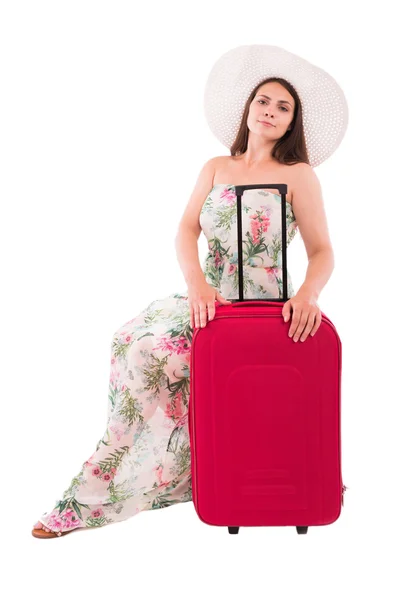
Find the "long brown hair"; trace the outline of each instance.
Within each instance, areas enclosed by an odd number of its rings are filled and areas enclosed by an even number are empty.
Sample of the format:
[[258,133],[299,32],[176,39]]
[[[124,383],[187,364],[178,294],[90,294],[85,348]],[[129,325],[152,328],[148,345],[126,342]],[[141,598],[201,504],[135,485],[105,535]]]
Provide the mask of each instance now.
[[291,127],[276,143],[272,151],[272,156],[280,163],[292,165],[300,162],[304,162],[310,164],[306,147],[303,123],[303,115],[301,101],[295,89],[287,80],[276,77],[271,77],[264,80],[255,87],[251,93],[245,105],[239,129],[236,137],[230,149],[231,156],[240,155],[246,151],[248,144],[248,135],[249,131],[247,122],[250,106],[260,87],[268,82],[277,82],[287,89],[295,101],[295,109]]

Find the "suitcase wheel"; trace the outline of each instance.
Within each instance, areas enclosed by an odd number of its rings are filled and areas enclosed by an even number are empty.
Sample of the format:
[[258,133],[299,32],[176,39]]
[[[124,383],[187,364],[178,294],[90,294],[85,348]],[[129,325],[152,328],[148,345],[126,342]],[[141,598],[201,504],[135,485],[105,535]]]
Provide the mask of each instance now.
[[307,534],[308,528],[308,526],[296,526],[297,532],[299,534]]
[[229,533],[232,534],[238,534],[239,530],[239,527],[228,527]]

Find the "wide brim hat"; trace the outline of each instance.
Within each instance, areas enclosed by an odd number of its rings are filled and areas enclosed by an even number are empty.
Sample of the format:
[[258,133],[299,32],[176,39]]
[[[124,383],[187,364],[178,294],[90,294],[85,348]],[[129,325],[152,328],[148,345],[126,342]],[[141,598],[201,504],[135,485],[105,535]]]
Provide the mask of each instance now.
[[333,154],[342,141],[348,125],[348,105],[342,89],[330,74],[297,55],[277,46],[271,45],[245,45],[234,48],[222,55],[213,66],[206,83],[204,95],[204,107],[206,119],[211,130],[221,143],[230,149],[237,135],[246,102],[252,90],[267,77],[278,77],[286,79],[296,89],[302,104],[305,139],[310,165],[314,167],[320,164]]

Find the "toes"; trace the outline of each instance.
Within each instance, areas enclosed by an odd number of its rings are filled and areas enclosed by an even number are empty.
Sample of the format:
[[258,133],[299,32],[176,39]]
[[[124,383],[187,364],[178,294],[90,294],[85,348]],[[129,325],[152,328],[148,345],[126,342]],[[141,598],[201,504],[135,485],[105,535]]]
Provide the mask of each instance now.
[[61,532],[53,532],[52,530],[45,526],[39,521],[34,525],[34,529],[42,529],[46,532],[53,533],[59,536],[61,536]]

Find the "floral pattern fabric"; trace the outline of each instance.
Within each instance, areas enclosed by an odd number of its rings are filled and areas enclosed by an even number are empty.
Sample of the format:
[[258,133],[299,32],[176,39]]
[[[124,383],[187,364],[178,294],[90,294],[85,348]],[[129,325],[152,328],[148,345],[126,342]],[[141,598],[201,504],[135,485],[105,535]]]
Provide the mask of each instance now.
[[[138,315],[122,325],[113,335],[111,343],[107,426],[92,455],[87,459],[51,511],[44,513],[39,520],[52,531],[65,531],[81,527],[99,527],[129,518],[144,510],[153,510],[192,500],[190,444],[188,422],[190,379],[190,353],[193,331],[190,325],[188,290],[152,302]],[[282,298],[281,239],[281,197],[261,189],[245,191],[242,197],[242,214],[244,298]],[[209,193],[200,212],[200,224],[208,242],[208,253],[202,266],[206,281],[228,299],[238,299],[236,195],[234,185],[216,184]],[[287,245],[294,238],[297,226],[291,205],[286,204]],[[288,272],[288,296],[294,295],[291,278]]]

